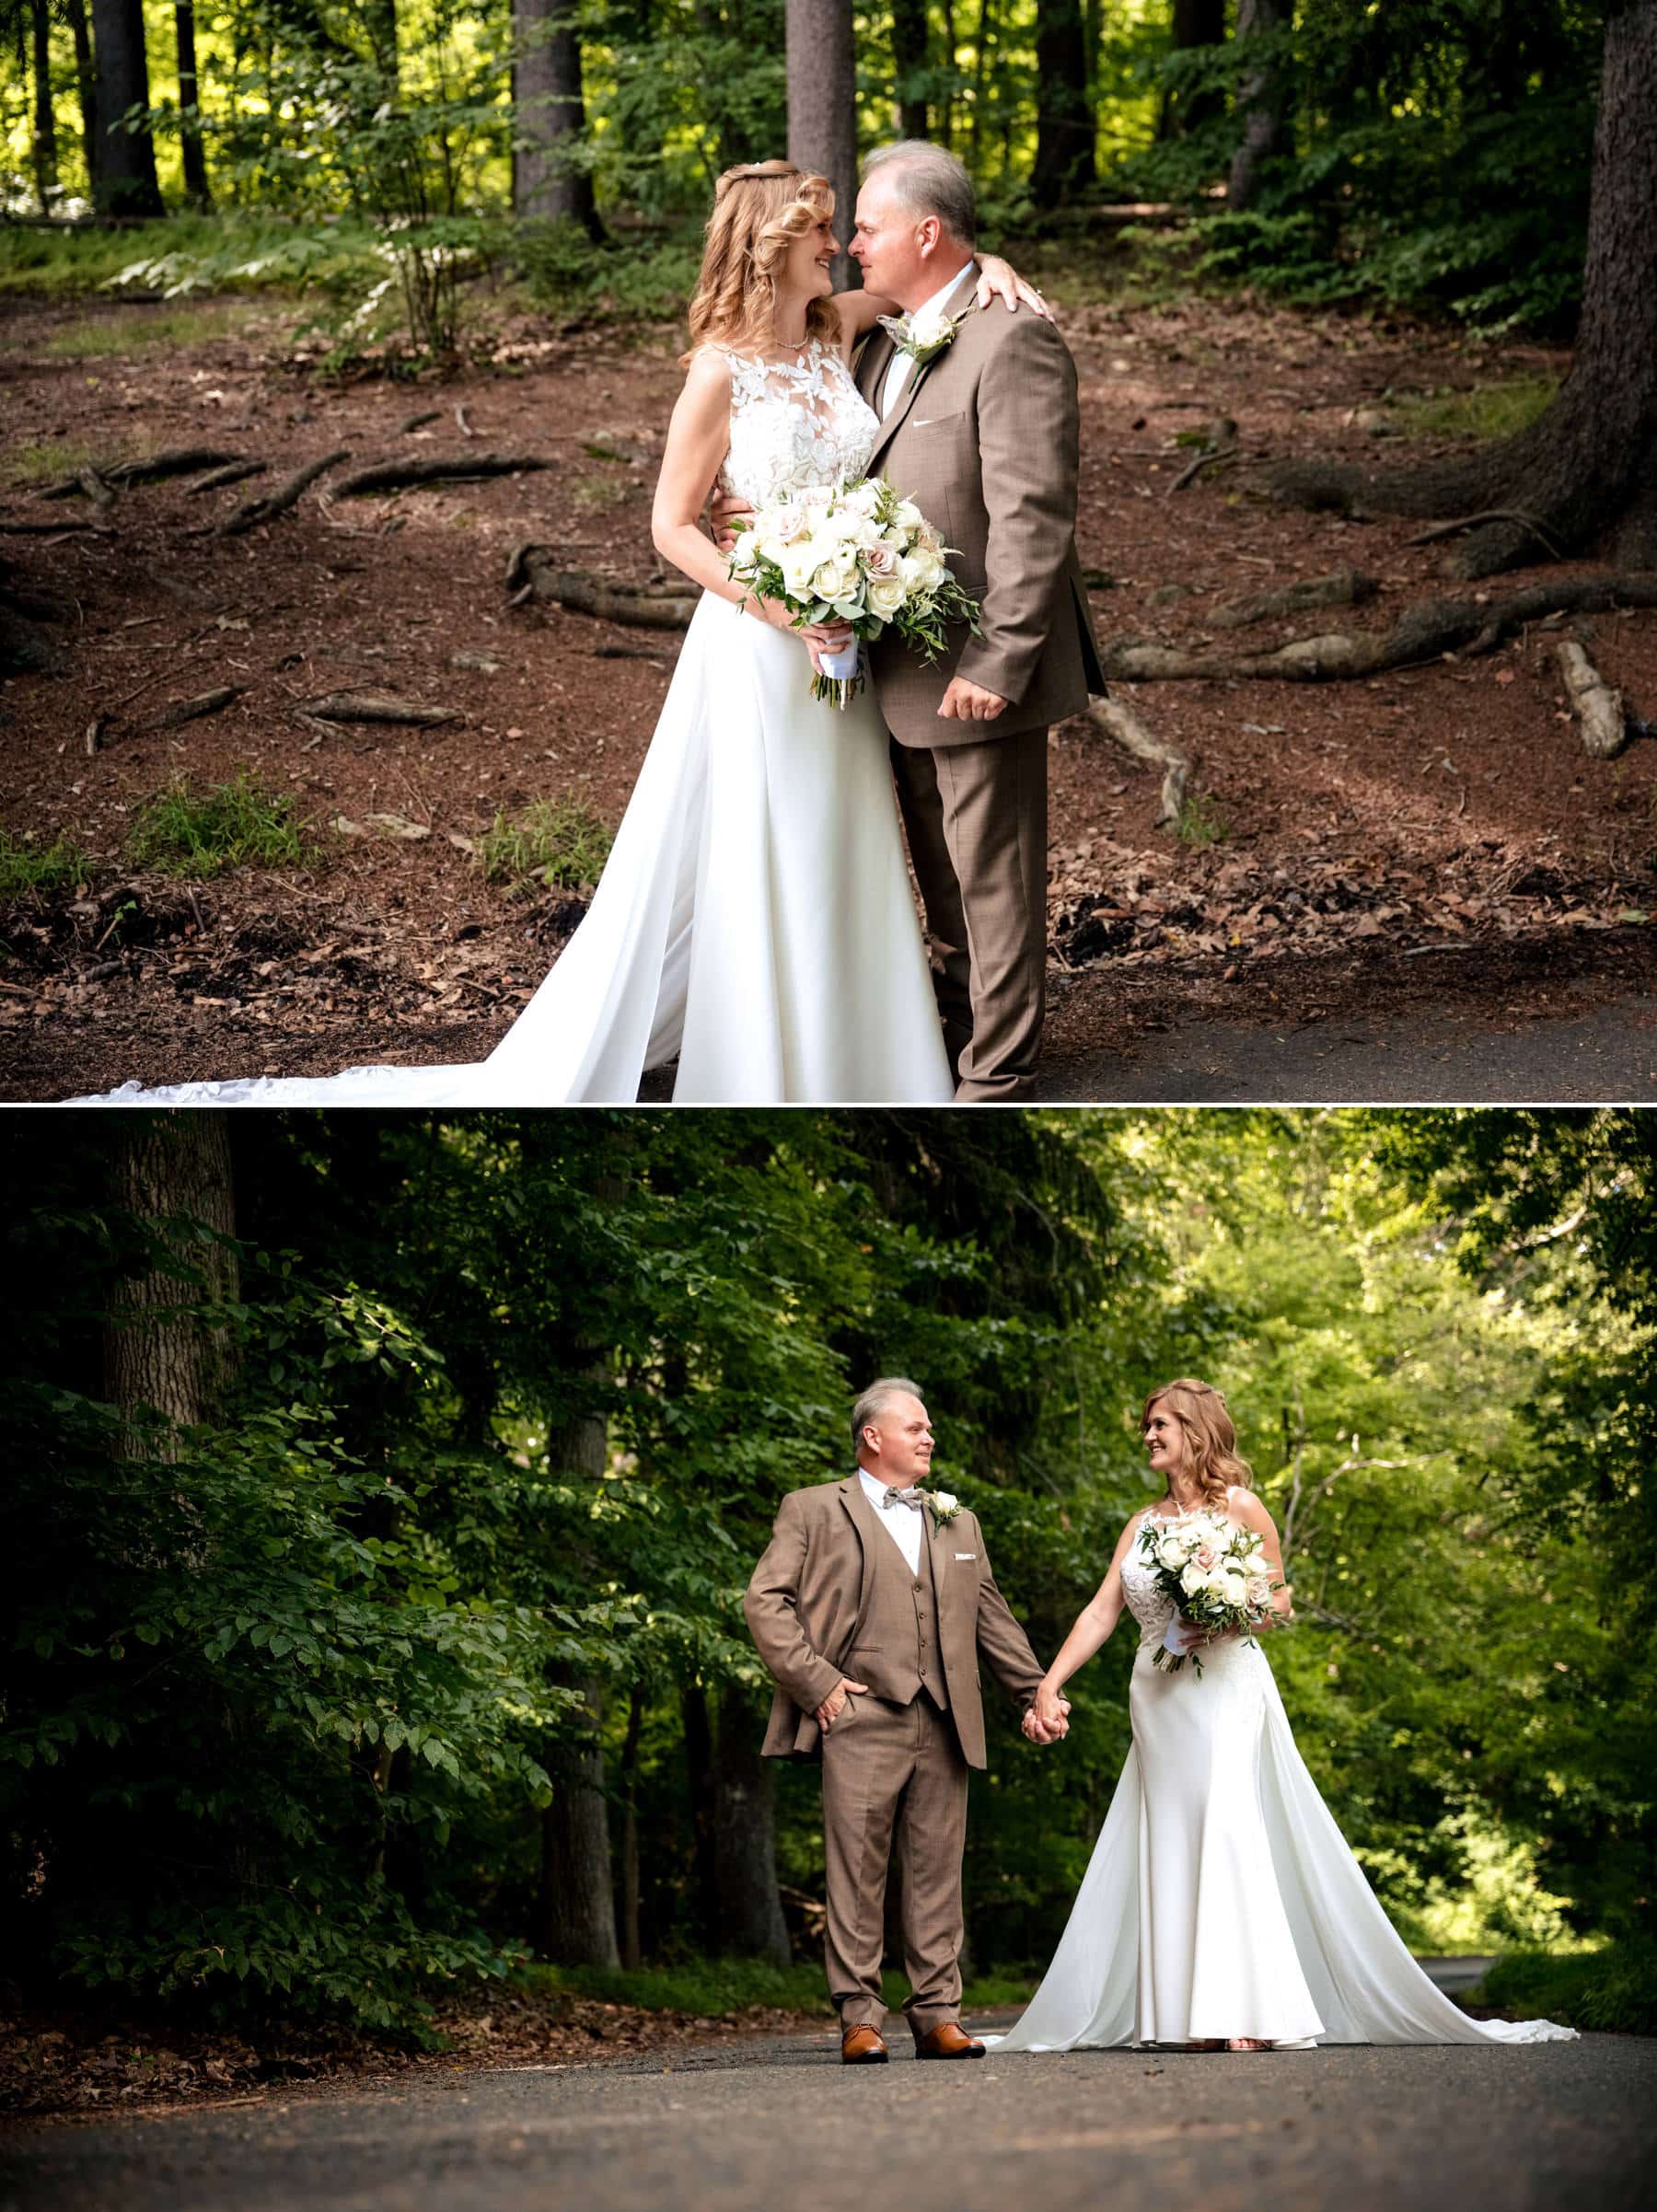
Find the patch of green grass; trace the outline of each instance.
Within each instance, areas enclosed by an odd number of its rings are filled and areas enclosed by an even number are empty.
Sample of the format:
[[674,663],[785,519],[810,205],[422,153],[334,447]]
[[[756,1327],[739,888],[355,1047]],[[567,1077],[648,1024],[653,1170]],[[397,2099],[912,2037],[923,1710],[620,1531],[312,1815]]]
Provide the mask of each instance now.
[[19,486],[45,485],[59,480],[93,462],[95,454],[91,446],[76,441],[50,440],[31,443],[13,448],[0,462],[6,480]]
[[610,850],[611,834],[597,815],[581,800],[563,799],[533,801],[512,817],[498,811],[492,826],[478,842],[477,859],[487,879],[518,890],[532,883],[570,889],[597,883]]
[[376,234],[369,226],[353,221],[310,226],[272,217],[178,214],[134,230],[66,229],[0,226],[0,293],[66,299],[89,295],[125,278],[127,290],[223,292],[294,291],[350,275],[369,282],[383,270],[375,259]]
[[1587,2031],[1657,2035],[1657,1941],[1630,1936],[1593,1951],[1565,1954],[1538,1951],[1515,1951],[1500,1958],[1477,1988],[1468,1994],[1473,2001],[1521,2018],[1543,2018]]
[[128,857],[136,864],[186,879],[204,880],[238,866],[303,867],[319,856],[307,840],[293,798],[266,792],[248,774],[197,790],[181,777],[145,804],[128,840]]
[[220,302],[203,302],[193,306],[148,309],[125,307],[95,320],[82,321],[55,329],[35,351],[48,357],[85,360],[122,357],[147,353],[162,348],[182,348],[239,335],[250,320],[246,308],[227,308]]
[[[831,2011],[820,1962],[797,1961],[783,1968],[749,1959],[694,1960],[676,1966],[630,1972],[536,1964],[525,1971],[535,1986],[598,2001],[630,2005],[645,2010],[670,2011],[698,2018],[716,2017],[757,2005],[828,2017]],[[1035,1986],[1029,1979],[991,1976],[968,1982],[962,2001],[968,2010],[1008,2008],[1026,2001]],[[887,1972],[882,1984],[888,2009],[897,2014],[910,1990],[904,1975]]]
[[1392,404],[1398,429],[1416,436],[1456,436],[1489,440],[1512,435],[1527,427],[1550,405],[1558,391],[1557,380],[1539,376],[1514,378],[1465,391],[1442,391],[1399,397]]
[[0,828],[0,905],[10,905],[30,897],[80,889],[87,880],[91,866],[87,855],[68,835],[61,833],[47,845],[27,835],[19,840]]
[[1229,824],[1216,802],[1206,793],[1189,794],[1182,804],[1173,829],[1179,841],[1197,850],[1202,850],[1226,840],[1229,835]]

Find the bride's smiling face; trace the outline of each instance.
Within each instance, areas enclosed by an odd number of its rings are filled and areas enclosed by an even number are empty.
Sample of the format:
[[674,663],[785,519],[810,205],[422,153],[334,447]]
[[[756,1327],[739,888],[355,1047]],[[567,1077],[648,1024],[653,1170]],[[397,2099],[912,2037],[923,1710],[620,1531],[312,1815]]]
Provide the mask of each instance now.
[[833,289],[832,261],[840,249],[828,216],[824,216],[791,243],[780,272],[779,291],[803,301],[829,296]]
[[1188,1465],[1190,1455],[1184,1430],[1176,1418],[1158,1405],[1153,1407],[1145,1421],[1143,1435],[1150,1466],[1153,1472],[1171,1481]]

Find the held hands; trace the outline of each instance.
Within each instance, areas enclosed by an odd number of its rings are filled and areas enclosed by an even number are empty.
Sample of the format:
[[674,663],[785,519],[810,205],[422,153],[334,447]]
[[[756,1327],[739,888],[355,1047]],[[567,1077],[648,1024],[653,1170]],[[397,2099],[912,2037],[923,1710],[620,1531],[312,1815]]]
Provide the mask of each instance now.
[[843,1677],[839,1685],[817,1708],[816,1715],[820,1730],[826,1735],[846,1706],[849,1694],[865,1694],[869,1685]]
[[1070,1702],[1044,1682],[1038,1688],[1034,1701],[1025,1713],[1021,1730],[1028,1741],[1045,1746],[1062,1740],[1068,1731],[1068,1719],[1071,1709]]

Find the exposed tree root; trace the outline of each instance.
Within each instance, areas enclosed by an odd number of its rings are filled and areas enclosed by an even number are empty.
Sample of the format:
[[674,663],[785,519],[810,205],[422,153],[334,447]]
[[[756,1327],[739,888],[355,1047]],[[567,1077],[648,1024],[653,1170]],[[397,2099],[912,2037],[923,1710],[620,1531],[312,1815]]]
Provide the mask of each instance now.
[[374,692],[335,692],[300,701],[299,710],[305,716],[327,723],[342,722],[437,725],[463,719],[456,709],[417,701],[396,695]]
[[437,456],[389,460],[367,466],[341,480],[332,489],[333,498],[370,495],[429,483],[477,480],[548,469],[555,464],[548,457],[485,453],[445,457]]
[[1156,826],[1163,828],[1178,820],[1196,766],[1196,760],[1153,735],[1127,702],[1108,695],[1090,701],[1085,715],[1136,759],[1165,770]]
[[1210,626],[1222,629],[1238,629],[1266,619],[1327,606],[1359,606],[1373,597],[1380,587],[1373,578],[1354,570],[1343,570],[1269,591],[1228,599],[1218,603],[1206,617]]
[[637,588],[613,584],[583,572],[555,567],[555,550],[530,541],[516,547],[509,557],[505,583],[515,606],[532,598],[549,599],[594,618],[662,630],[681,631],[687,627],[696,606],[696,598],[671,585]]
[[216,534],[230,537],[241,535],[293,507],[309,485],[328,470],[349,457],[349,449],[335,449],[293,473],[264,497],[243,504],[216,527]]
[[1104,649],[1103,661],[1107,677],[1137,681],[1179,678],[1269,678],[1311,681],[1365,677],[1464,651],[1487,651],[1524,624],[1562,612],[1657,607],[1657,572],[1561,579],[1531,586],[1491,603],[1448,598],[1422,600],[1405,609],[1390,631],[1375,634],[1328,633],[1295,641],[1263,654],[1193,653],[1131,639],[1117,640]]
[[119,462],[101,472],[108,482],[126,486],[232,466],[246,457],[227,450],[203,446],[167,449],[153,455]]
[[186,487],[186,495],[192,497],[265,473],[270,464],[258,458],[234,460],[211,469]]
[[219,712],[249,689],[250,686],[224,686],[191,698],[172,702],[158,714],[140,726],[144,731],[150,732],[173,728]]
[[1607,685],[1581,643],[1574,640],[1562,640],[1557,647],[1556,655],[1571,705],[1579,720],[1585,749],[1593,758],[1607,759],[1616,756],[1627,742],[1628,734],[1621,693]]

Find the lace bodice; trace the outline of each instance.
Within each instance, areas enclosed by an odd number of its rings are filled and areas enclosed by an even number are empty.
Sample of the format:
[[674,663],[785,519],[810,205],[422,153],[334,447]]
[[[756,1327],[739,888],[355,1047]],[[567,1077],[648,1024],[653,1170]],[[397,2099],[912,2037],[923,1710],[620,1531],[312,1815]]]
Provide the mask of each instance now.
[[1153,1571],[1141,1556],[1140,1540],[1146,1522],[1155,1510],[1148,1507],[1140,1516],[1120,1569],[1126,1603],[1141,1630],[1140,1647],[1149,1649],[1160,1643],[1176,1609],[1172,1600],[1161,1589]]
[[807,342],[794,363],[763,362],[714,347],[731,374],[730,446],[720,473],[721,485],[756,506],[810,485],[863,476],[868,466],[879,421],[857,390],[850,370],[834,348],[815,338]]

